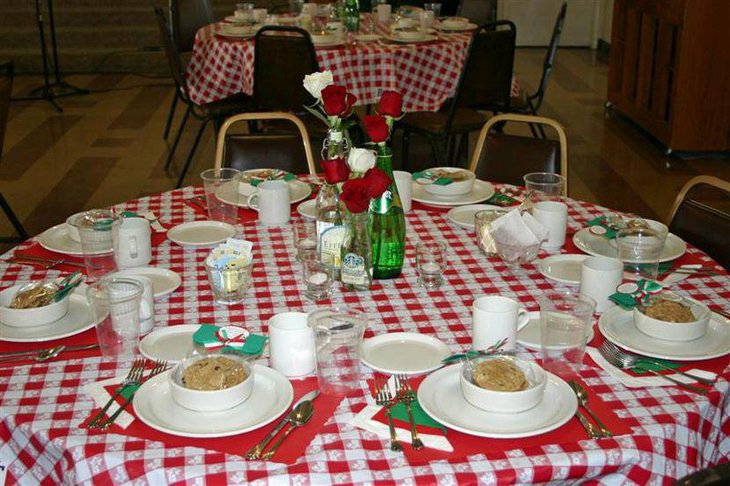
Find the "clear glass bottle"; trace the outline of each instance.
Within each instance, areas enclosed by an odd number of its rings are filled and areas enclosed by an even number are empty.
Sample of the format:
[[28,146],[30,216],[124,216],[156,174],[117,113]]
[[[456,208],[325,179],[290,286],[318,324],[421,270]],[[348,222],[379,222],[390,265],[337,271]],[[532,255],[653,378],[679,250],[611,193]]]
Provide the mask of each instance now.
[[[335,273],[339,272],[341,261],[341,247],[346,231],[342,219],[343,208],[339,198],[339,187],[335,184],[329,184],[324,182],[316,198],[316,221],[319,258],[322,263],[334,267]],[[342,157],[346,160],[349,153],[349,146],[346,138],[341,130],[329,130],[322,151],[322,159],[327,160]]]
[[341,280],[346,290],[367,290],[371,287],[373,275],[372,250],[369,228],[370,217],[368,212],[356,213],[345,212],[345,219],[347,231],[341,252],[342,257],[341,272]]

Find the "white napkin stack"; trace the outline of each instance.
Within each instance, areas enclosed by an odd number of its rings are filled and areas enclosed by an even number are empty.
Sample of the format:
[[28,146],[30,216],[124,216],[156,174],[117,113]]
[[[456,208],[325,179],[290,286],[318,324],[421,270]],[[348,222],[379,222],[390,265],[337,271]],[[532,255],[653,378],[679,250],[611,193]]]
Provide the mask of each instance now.
[[519,209],[514,209],[494,221],[491,226],[491,233],[495,240],[509,244],[513,244],[525,247],[537,245],[546,240],[548,235],[548,230],[529,213],[520,213]]

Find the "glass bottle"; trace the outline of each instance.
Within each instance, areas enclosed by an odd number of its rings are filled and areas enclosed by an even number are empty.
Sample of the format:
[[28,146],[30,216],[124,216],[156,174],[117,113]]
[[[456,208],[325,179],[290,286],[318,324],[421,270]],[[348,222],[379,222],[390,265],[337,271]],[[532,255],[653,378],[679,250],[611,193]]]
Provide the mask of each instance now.
[[360,15],[359,0],[345,0],[343,11],[343,22],[346,31],[350,33],[357,33],[359,29]]
[[347,231],[342,247],[341,281],[345,290],[368,290],[371,286],[373,276],[372,253],[371,239],[369,233],[369,224],[370,216],[366,211],[359,213],[344,212]]
[[392,153],[390,148],[386,146],[379,146],[376,167],[383,171],[391,180],[391,184],[379,198],[372,198],[369,207],[373,262],[373,279],[386,279],[399,277],[402,269],[405,251],[405,218],[392,171]]
[[[336,275],[339,271],[341,256],[341,247],[346,231],[341,218],[343,210],[339,197],[339,189],[337,185],[324,182],[316,198],[316,221],[319,257],[322,263],[334,267]],[[326,160],[342,157],[346,160],[349,152],[347,140],[342,130],[329,130],[322,151],[322,158]]]

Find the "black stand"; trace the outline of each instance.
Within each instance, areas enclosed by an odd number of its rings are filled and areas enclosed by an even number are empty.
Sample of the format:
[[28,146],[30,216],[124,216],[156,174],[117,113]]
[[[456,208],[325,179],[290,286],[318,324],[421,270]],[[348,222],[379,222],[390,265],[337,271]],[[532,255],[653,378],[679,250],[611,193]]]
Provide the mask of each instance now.
[[53,9],[53,0],[47,0],[48,10],[48,18],[51,36],[51,44],[53,60],[54,82],[50,82],[50,72],[48,55],[45,36],[43,14],[40,0],[35,0],[36,13],[42,59],[43,67],[44,82],[43,86],[32,90],[28,96],[14,99],[16,100],[30,100],[43,99],[51,103],[58,112],[64,111],[55,100],[57,98],[75,95],[89,94],[88,90],[76,87],[63,81],[61,77],[58,56]]

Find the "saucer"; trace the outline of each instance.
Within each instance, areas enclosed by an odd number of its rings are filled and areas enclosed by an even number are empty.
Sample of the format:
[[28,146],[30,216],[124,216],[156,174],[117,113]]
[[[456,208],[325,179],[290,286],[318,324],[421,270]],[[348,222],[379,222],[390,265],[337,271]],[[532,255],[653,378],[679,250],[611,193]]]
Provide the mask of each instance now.
[[494,195],[495,191],[492,185],[488,182],[482,180],[476,179],[472,189],[469,193],[453,196],[442,196],[429,193],[424,190],[423,186],[415,182],[412,185],[412,199],[427,205],[437,207],[451,207],[469,205],[479,203],[488,199]]
[[545,278],[568,285],[580,285],[581,280],[582,262],[590,255],[580,254],[560,254],[541,259],[536,263],[539,271]]
[[196,221],[181,224],[170,229],[167,234],[168,239],[179,245],[183,246],[202,247],[214,245],[225,241],[236,234],[235,227],[227,223],[216,221],[204,220],[206,221]]
[[[617,258],[617,248],[611,245],[609,240],[603,236],[593,234],[589,228],[584,228],[574,234],[573,241],[576,247],[580,250],[590,255],[597,256],[603,256],[613,258]],[[682,256],[686,251],[686,243],[676,235],[669,233],[660,257],[660,262],[665,262],[674,260]]]
[[293,399],[293,390],[289,381],[279,372],[263,366],[255,365],[253,390],[250,398],[233,408],[218,412],[197,412],[184,408],[172,399],[169,377],[172,370],[165,372],[146,381],[136,392],[133,403],[135,413],[142,422],[159,431],[182,437],[203,438],[225,437],[239,434],[260,428],[277,419],[287,410]]
[[[240,207],[248,207],[247,203],[248,197],[240,194],[238,190],[239,181],[234,181],[230,183],[222,185],[216,192],[216,196],[222,201],[226,203],[236,205]],[[290,201],[292,204],[303,200],[310,196],[312,190],[309,184],[298,180],[288,180],[290,191]]]
[[444,32],[459,32],[470,31],[480,27],[476,24],[472,23],[468,23],[463,26],[454,26],[450,27],[442,24],[439,25],[438,29]]
[[379,40],[381,36],[377,34],[359,34],[355,36],[355,40],[361,42],[371,42]]
[[485,204],[473,204],[469,205],[456,207],[450,210],[446,215],[447,219],[454,224],[462,228],[470,230],[475,230],[475,220],[474,218],[476,213],[483,210],[497,210],[504,209],[497,206]]
[[[520,345],[524,348],[537,351],[541,350],[540,311],[533,311],[528,314],[530,319],[527,325],[518,331],[516,341]],[[592,324],[588,329],[586,343],[591,342],[595,336],[595,332]],[[558,350],[563,347],[553,346],[552,349]]]
[[312,200],[306,201],[298,205],[297,211],[303,218],[311,220],[316,220],[316,200]]
[[180,287],[182,280],[179,274],[168,269],[148,266],[146,267],[138,267],[121,270],[115,273],[116,276],[142,276],[150,279],[153,287],[154,298],[156,299],[170,294]]
[[524,412],[512,414],[487,412],[470,404],[463,396],[460,382],[461,364],[455,364],[434,372],[426,377],[419,387],[417,394],[422,409],[435,420],[452,429],[474,436],[494,438],[519,438],[539,435],[561,427],[573,417],[577,409],[577,400],[573,391],[567,383],[555,375],[546,371],[548,380],[543,399],[536,407]]
[[427,335],[411,332],[395,332],[380,335],[365,340],[362,345],[362,362],[370,368],[381,373],[392,374],[402,373],[409,375],[415,375],[429,372],[438,368],[442,365],[441,361],[451,354],[447,345],[438,339]]
[[190,324],[188,325],[177,325],[159,328],[155,329],[144,337],[139,344],[139,350],[142,355],[151,360],[164,360],[172,364],[178,363],[185,358],[193,347],[192,335],[200,328],[200,325]]
[[70,296],[68,312],[59,320],[40,326],[23,328],[7,326],[0,322],[0,340],[11,342],[41,342],[64,338],[81,333],[95,326],[95,322],[92,310],[85,295],[85,289],[82,293],[77,290]]
[[[63,223],[52,227],[43,232],[37,238],[38,243],[44,248],[48,250],[63,254],[77,256],[83,256],[84,254],[81,243],[71,239],[68,233],[68,225]],[[103,251],[96,253],[104,253]]]

